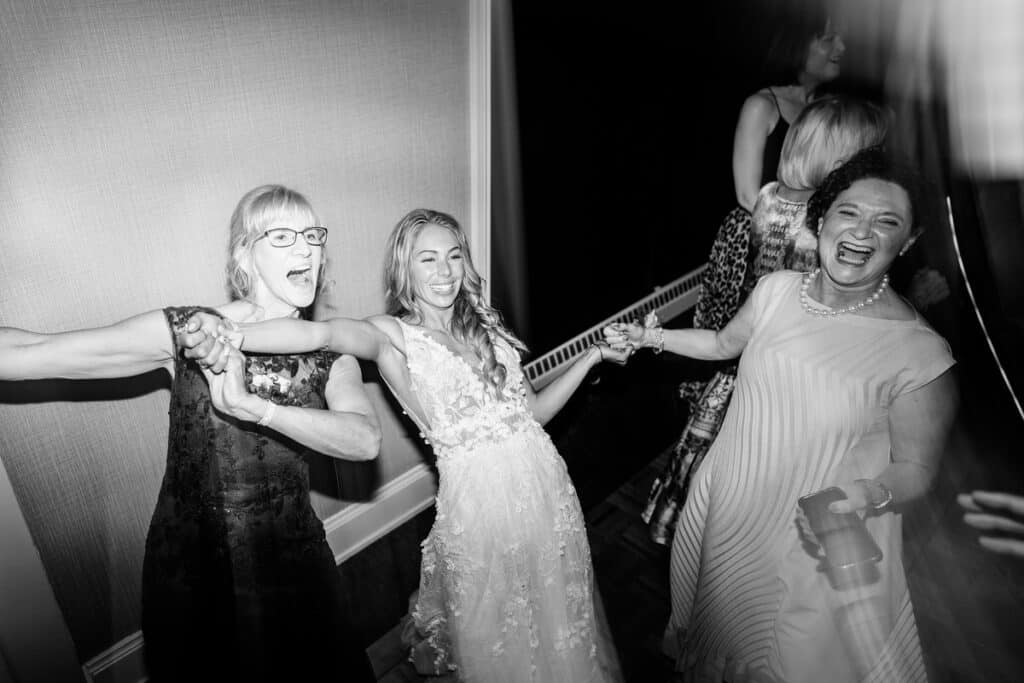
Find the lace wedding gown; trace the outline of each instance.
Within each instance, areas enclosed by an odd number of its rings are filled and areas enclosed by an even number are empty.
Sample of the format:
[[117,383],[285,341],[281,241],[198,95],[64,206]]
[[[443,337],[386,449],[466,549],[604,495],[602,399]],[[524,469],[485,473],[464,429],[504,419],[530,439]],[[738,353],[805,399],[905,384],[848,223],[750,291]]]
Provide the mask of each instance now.
[[440,478],[436,504],[436,521],[424,542],[419,594],[412,613],[413,624],[424,639],[415,650],[428,651],[439,674],[451,669],[461,681],[539,681],[560,683],[619,680],[618,665],[596,593],[591,559],[581,508],[564,463],[550,439],[528,408],[522,370],[516,352],[502,341],[495,345],[498,359],[509,371],[504,388],[497,394],[480,373],[421,329],[401,322],[413,392],[426,417],[425,436],[435,451]]

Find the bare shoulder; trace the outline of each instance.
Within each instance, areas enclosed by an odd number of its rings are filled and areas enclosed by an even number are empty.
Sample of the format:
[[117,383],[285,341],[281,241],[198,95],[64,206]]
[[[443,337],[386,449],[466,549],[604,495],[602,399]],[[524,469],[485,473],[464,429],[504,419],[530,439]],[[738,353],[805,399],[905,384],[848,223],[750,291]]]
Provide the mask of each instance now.
[[776,99],[769,90],[766,88],[752,94],[745,99],[743,106],[742,111],[754,115],[758,115],[768,118],[776,113]]
[[405,350],[404,334],[400,324],[394,316],[383,314],[371,316],[366,320],[387,336],[393,346],[404,354]]
[[401,336],[402,332],[399,322],[394,316],[383,314],[369,316],[366,320],[386,334],[390,337]]
[[778,114],[776,105],[770,93],[766,89],[754,93],[746,98],[740,112],[738,125],[745,128],[747,127],[768,130],[774,126]]

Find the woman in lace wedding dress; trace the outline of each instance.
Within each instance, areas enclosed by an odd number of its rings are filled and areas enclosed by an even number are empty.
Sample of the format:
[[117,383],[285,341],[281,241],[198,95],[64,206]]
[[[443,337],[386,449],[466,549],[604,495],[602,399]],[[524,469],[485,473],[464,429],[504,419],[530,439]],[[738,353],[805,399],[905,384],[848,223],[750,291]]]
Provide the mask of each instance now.
[[420,209],[406,215],[389,237],[386,273],[388,314],[364,320],[334,319],[319,323],[291,320],[242,327],[244,351],[331,349],[375,361],[389,386],[436,453],[440,477],[434,526],[424,542],[420,588],[411,617],[421,639],[411,654],[421,672],[444,673],[452,670],[461,681],[539,681],[560,683],[621,680],[617,659],[598,599],[582,511],[564,463],[542,425],[559,411],[593,366],[605,359],[624,363],[629,353],[594,346],[543,391],[535,393],[525,380],[517,353],[525,348],[502,324],[500,315],[481,299],[481,280],[472,265],[465,235],[456,221],[446,214]]

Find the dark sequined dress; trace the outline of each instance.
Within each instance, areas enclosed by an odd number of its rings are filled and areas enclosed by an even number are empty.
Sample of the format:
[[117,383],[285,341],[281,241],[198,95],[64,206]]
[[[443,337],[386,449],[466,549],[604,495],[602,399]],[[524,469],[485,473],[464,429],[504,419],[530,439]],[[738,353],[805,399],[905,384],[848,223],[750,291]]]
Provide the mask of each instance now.
[[[170,425],[166,470],[147,537],[143,579],[143,625],[147,666],[151,681],[235,681],[374,680],[364,649],[347,623],[341,581],[322,524],[311,506],[305,447],[270,429],[216,414],[205,379],[195,363],[185,360],[175,342],[175,371],[169,411]],[[324,389],[335,354],[319,352],[301,355],[249,355],[246,360],[245,379],[250,391],[279,405],[325,409]],[[164,309],[171,330],[184,324],[196,307]]]

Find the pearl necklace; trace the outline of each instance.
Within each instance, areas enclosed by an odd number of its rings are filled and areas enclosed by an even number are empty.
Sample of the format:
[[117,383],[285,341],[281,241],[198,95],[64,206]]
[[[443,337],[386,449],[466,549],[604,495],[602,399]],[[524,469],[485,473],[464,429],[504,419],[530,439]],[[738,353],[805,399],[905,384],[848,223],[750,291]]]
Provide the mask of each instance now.
[[811,282],[817,277],[821,270],[820,267],[804,275],[799,294],[800,303],[804,311],[809,314],[822,317],[832,317],[860,310],[874,303],[882,296],[889,283],[889,275],[885,274],[876,290],[864,300],[841,309],[828,310],[812,307],[807,293]]

